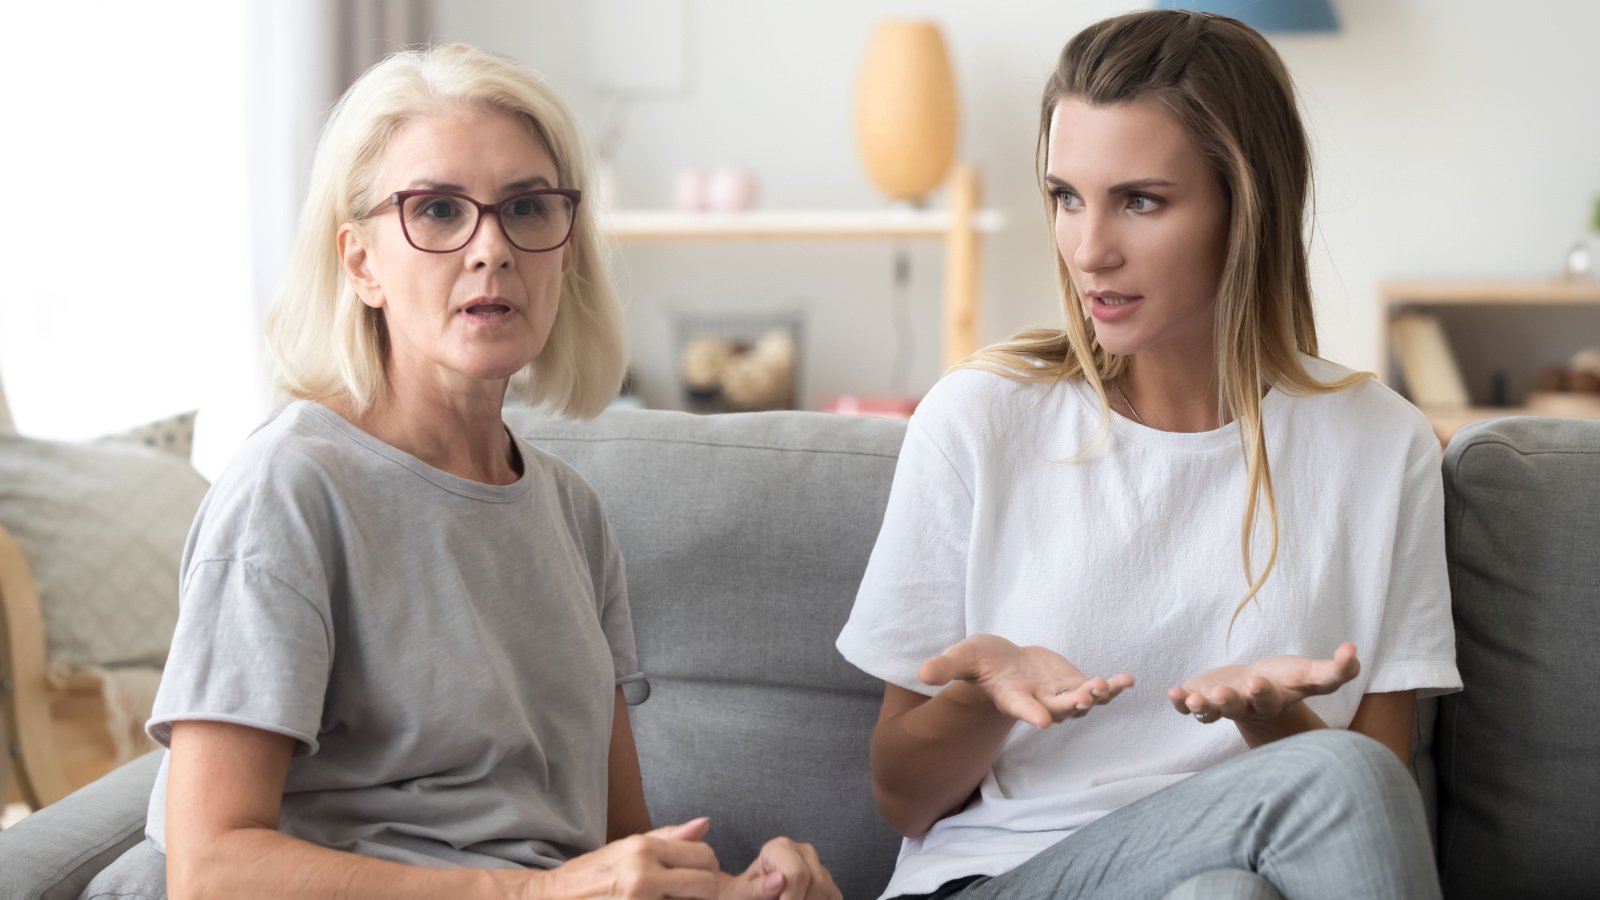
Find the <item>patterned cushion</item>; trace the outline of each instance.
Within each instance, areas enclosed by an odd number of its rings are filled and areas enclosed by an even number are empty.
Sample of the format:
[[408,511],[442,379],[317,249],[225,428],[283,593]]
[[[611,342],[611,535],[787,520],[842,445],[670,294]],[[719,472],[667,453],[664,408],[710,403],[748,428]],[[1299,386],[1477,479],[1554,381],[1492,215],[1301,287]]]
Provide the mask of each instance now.
[[185,460],[191,459],[196,411],[191,411],[136,427],[123,432],[104,436],[98,440],[104,442],[141,443],[174,455]]
[[178,564],[190,525],[208,484],[185,460],[140,444],[55,442],[0,434],[0,523],[16,540],[38,586],[46,636],[47,657],[52,665],[88,665],[163,664],[176,620]]

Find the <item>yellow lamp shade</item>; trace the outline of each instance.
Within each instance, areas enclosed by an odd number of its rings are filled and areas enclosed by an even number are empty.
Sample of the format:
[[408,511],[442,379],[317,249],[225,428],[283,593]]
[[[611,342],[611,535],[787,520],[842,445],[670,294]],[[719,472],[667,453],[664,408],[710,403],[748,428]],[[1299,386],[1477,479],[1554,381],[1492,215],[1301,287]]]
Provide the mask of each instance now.
[[957,107],[954,80],[946,48],[938,26],[930,21],[890,20],[876,26],[858,81],[855,116],[857,143],[868,177],[879,190],[896,200],[916,200],[941,184],[953,161],[957,139]]

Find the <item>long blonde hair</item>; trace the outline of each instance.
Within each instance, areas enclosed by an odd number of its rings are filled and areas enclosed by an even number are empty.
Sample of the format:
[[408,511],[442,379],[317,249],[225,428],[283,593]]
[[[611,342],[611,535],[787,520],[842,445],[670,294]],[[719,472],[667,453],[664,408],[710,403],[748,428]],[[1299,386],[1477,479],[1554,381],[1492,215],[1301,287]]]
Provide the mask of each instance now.
[[[1279,56],[1259,34],[1232,18],[1183,11],[1157,10],[1118,16],[1087,27],[1068,42],[1043,92],[1035,163],[1048,223],[1053,223],[1054,204],[1044,182],[1051,115],[1061,99],[1078,97],[1095,107],[1154,100],[1182,125],[1216,173],[1230,207],[1227,248],[1215,309],[1215,356],[1220,424],[1236,420],[1247,465],[1247,494],[1241,529],[1243,566],[1248,590],[1233,613],[1234,620],[1265,584],[1278,559],[1279,525],[1261,414],[1262,391],[1267,385],[1296,396],[1340,391],[1373,376],[1361,372],[1332,383],[1317,382],[1305,369],[1299,354],[1318,354],[1304,234],[1311,165],[1309,144],[1296,107],[1291,79]],[[1057,253],[1056,265],[1066,327],[1029,329],[979,352],[960,364],[1032,383],[1082,377],[1099,398],[1102,411],[1098,444],[1110,438],[1111,418],[1105,384],[1125,372],[1130,358],[1107,352],[1095,339],[1063,258]],[[1271,550],[1259,575],[1252,568],[1252,532],[1264,504],[1270,519]]]
[[[284,284],[268,318],[268,341],[276,363],[275,377],[280,393],[303,400],[347,396],[358,414],[372,407],[386,391],[387,334],[383,311],[360,303],[337,255],[336,237],[341,224],[360,221],[378,202],[373,178],[390,141],[412,118],[439,109],[485,109],[509,113],[527,124],[553,157],[560,186],[589,189],[593,159],[572,114],[550,87],[524,66],[461,43],[393,53],[361,76],[339,100],[321,134]],[[515,379],[530,400],[556,413],[579,418],[596,415],[619,393],[626,361],[621,312],[606,271],[592,203],[579,202],[571,242],[571,262],[563,277],[556,318],[544,349]]]

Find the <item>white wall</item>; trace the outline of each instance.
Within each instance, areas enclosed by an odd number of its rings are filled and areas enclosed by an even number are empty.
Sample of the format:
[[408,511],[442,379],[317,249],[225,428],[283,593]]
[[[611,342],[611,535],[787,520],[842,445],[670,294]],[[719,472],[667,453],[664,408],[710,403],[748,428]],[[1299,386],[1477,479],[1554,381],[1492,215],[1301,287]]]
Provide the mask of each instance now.
[[[1584,0],[1516,4],[1489,0],[1335,0],[1344,28],[1334,36],[1274,36],[1298,84],[1317,151],[1319,230],[1312,260],[1325,355],[1364,369],[1380,365],[1378,283],[1402,276],[1535,277],[1552,274],[1584,226],[1589,198],[1600,191],[1600,79],[1594,65],[1600,3]],[[1141,5],[1105,0],[1011,0],[1007,2],[812,0],[806,3],[687,0],[689,87],[676,95],[633,101],[616,158],[620,200],[627,207],[667,207],[673,173],[687,165],[742,164],[760,175],[768,208],[867,207],[880,203],[856,159],[851,121],[855,74],[874,22],[890,16],[927,16],[941,21],[952,53],[963,107],[961,156],[982,168],[988,205],[1005,211],[1010,227],[985,246],[983,338],[988,341],[1057,315],[1050,252],[1031,176],[1038,92],[1063,42],[1089,21]],[[809,315],[805,400],[842,390],[889,390],[893,324],[890,247],[871,244],[679,244],[626,246],[622,274],[635,349],[649,401],[672,403],[671,312],[680,309],[722,310],[803,307]],[[544,72],[596,133],[610,121],[611,101],[600,92],[589,49],[609,25],[595,21],[590,3],[463,0],[439,5],[439,33],[516,56]],[[935,245],[916,245],[911,390],[923,390],[938,377],[941,255]]]
[[119,3],[10,5],[6,14],[8,46],[0,61],[0,121],[5,121],[5,215],[0,219],[0,363],[16,426],[24,434],[56,438],[89,438],[198,408],[195,455],[202,472],[213,476],[266,409],[258,321],[250,295],[248,209],[240,51],[243,45],[242,8],[236,3],[180,0],[159,6]]
[[[202,469],[213,475],[265,408],[259,314],[254,304],[245,154],[247,108],[239,42],[246,25],[243,4],[185,0],[153,10],[108,2],[94,4],[90,19],[38,3],[12,13],[13,49],[0,60],[0,110],[8,124],[11,215],[0,229],[0,368],[19,429],[40,436],[86,437],[199,406]],[[1318,153],[1320,228],[1313,261],[1326,354],[1360,368],[1379,366],[1377,283],[1400,276],[1535,277],[1552,274],[1584,224],[1588,199],[1600,191],[1600,77],[1594,65],[1600,6],[1595,0],[1335,0],[1345,28],[1336,36],[1274,38],[1298,81]],[[1037,92],[1063,41],[1087,22],[1136,5],[1109,0],[972,2],[686,0],[689,68],[685,91],[631,104],[618,156],[621,197],[631,206],[667,206],[672,175],[683,165],[737,163],[760,173],[768,207],[870,207],[880,202],[856,159],[851,123],[855,75],[873,23],[888,16],[930,15],[945,25],[964,107],[961,157],[982,167],[989,204],[1006,212],[1011,226],[985,248],[983,338],[991,340],[1056,315],[1051,259],[1031,176]],[[672,311],[802,307],[810,314],[804,400],[840,391],[888,391],[896,321],[889,245],[867,244],[645,244],[623,248],[621,274],[647,400],[675,404],[670,325]],[[591,42],[608,39],[590,4],[554,0],[439,0],[439,34],[507,52],[544,70],[596,132],[607,123],[611,102],[599,92]],[[1553,346],[1600,342],[1595,315],[1511,315],[1459,346],[1473,358],[1502,354],[1545,365]],[[925,390],[940,374],[941,251],[932,244],[913,246],[911,391]],[[1556,331],[1533,329],[1532,318],[1557,320]],[[156,185],[155,195],[119,193],[136,185]]]

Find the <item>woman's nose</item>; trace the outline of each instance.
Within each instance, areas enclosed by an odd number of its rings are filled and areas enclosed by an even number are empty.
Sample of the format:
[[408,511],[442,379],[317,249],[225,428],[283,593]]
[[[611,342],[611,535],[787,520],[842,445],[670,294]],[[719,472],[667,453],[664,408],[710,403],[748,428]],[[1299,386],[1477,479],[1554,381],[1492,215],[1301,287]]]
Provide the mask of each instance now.
[[1072,261],[1075,266],[1082,271],[1097,271],[1116,267],[1123,261],[1114,227],[1100,216],[1092,212],[1086,212],[1079,219],[1078,238]]
[[498,213],[484,213],[478,224],[478,228],[466,246],[466,263],[470,269],[499,268],[507,268],[511,266],[515,257],[515,252],[501,226]]

